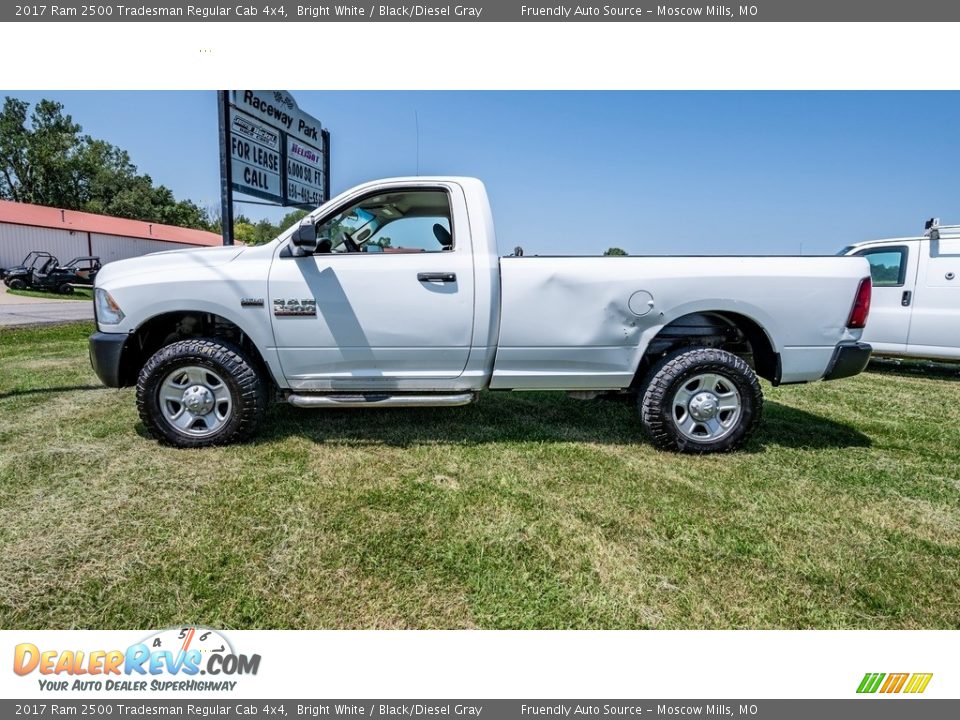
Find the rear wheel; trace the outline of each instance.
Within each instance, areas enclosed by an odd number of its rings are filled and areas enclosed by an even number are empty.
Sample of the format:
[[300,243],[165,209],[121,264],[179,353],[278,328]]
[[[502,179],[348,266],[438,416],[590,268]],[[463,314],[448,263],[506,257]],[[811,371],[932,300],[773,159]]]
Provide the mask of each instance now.
[[62,283],[58,288],[58,293],[66,295],[71,294],[75,291],[74,290],[73,286],[67,283]]
[[707,348],[693,348],[669,355],[651,369],[639,399],[639,408],[644,431],[657,447],[688,453],[701,454],[732,451],[747,442],[757,427],[762,413],[762,392],[755,373],[742,359],[726,351]]
[[267,390],[254,362],[238,347],[221,341],[197,339],[176,342],[161,349],[147,361],[140,373],[137,386],[137,404],[141,419],[152,436],[178,447],[191,448],[225,444],[245,440],[253,434],[262,420],[267,405]]

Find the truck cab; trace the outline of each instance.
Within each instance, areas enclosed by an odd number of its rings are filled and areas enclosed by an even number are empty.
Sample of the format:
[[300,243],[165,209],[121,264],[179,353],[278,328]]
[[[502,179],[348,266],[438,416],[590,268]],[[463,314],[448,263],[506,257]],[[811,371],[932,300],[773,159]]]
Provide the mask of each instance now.
[[870,320],[861,338],[872,345],[874,353],[878,355],[943,360],[960,360],[960,237],[960,225],[941,226],[936,218],[926,221],[924,235],[863,242],[843,248],[839,255],[864,257],[869,263],[873,287]]

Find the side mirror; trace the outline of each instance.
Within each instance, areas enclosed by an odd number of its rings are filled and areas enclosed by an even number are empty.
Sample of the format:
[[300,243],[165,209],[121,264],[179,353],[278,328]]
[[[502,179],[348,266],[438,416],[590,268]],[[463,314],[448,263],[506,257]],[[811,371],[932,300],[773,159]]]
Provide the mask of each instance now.
[[295,230],[291,238],[292,244],[304,254],[315,252],[318,243],[317,236],[317,226],[311,219],[307,218],[302,221]]

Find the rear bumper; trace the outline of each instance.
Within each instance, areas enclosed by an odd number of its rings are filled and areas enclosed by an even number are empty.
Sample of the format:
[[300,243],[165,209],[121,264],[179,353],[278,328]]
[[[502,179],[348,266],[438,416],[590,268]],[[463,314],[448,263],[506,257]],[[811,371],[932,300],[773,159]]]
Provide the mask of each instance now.
[[121,368],[121,357],[128,338],[127,334],[117,333],[110,333],[94,332],[89,339],[89,352],[91,364],[96,374],[107,387],[122,387]]
[[872,348],[869,344],[860,342],[837,345],[823,380],[832,380],[854,376],[864,370],[871,356]]

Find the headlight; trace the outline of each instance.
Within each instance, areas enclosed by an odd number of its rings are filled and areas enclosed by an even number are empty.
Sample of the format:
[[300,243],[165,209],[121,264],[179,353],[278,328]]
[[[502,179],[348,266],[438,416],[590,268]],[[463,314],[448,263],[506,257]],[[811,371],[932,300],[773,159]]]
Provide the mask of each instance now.
[[95,291],[95,298],[97,318],[100,323],[107,325],[113,325],[118,324],[123,320],[125,316],[117,303],[111,295],[105,290],[98,287]]

